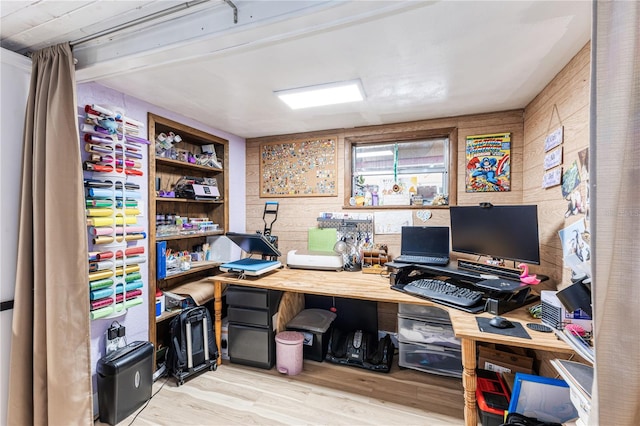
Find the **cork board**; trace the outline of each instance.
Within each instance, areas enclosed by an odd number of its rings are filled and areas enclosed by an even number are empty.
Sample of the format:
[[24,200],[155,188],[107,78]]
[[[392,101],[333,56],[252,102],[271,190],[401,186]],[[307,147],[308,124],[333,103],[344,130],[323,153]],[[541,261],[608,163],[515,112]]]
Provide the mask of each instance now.
[[264,143],[260,145],[260,197],[302,197],[325,196],[337,196],[337,137],[325,137],[283,142]]

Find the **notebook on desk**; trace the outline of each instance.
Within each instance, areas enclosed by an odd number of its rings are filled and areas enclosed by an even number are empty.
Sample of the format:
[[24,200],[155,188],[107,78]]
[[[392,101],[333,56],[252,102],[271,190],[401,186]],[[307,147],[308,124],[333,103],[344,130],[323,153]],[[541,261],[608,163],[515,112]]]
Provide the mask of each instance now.
[[396,262],[405,263],[439,265],[446,265],[449,261],[450,246],[449,241],[449,227],[425,226],[403,226],[401,230],[401,254],[393,260]]

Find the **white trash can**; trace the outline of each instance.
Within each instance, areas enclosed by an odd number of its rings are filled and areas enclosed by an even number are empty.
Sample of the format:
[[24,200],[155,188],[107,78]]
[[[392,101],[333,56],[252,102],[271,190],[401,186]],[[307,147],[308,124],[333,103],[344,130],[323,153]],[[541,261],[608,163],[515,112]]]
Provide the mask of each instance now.
[[304,336],[302,333],[294,331],[284,331],[277,334],[275,338],[276,344],[276,367],[278,372],[290,375],[297,375],[302,371],[303,365],[303,344]]

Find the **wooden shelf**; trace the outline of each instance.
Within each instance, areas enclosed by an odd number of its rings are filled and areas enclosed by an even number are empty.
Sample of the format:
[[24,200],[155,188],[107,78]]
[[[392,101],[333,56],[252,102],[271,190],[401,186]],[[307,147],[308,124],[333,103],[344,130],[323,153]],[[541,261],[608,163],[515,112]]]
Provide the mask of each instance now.
[[215,268],[221,265],[221,262],[206,261],[201,262],[194,262],[189,270],[183,271],[166,276],[163,280],[170,280],[175,278],[184,277],[202,271]]
[[223,172],[223,169],[197,165],[189,163],[182,161],[176,160],[160,157],[156,157],[156,166],[160,165],[163,166],[178,168],[187,169],[198,170],[203,171],[209,173],[219,173]]
[[[157,289],[170,292],[183,284],[219,273],[218,267],[221,262],[193,262],[190,269],[186,271],[179,271],[162,279],[157,279],[156,268],[157,263],[156,242],[165,242],[166,248],[176,252],[191,252],[195,250],[202,251],[199,247],[206,243],[206,237],[224,235],[228,229],[229,213],[229,206],[227,202],[229,195],[228,181],[229,159],[228,140],[175,121],[149,113],[148,118],[148,139],[151,143],[148,153],[149,159],[149,180],[148,178],[150,231],[149,240],[149,282],[148,291],[149,315],[149,340],[156,346],[157,341],[168,341],[166,322],[158,328],[157,324],[177,315],[181,310],[163,312],[161,316],[155,318],[155,294]],[[194,199],[159,197],[156,190],[174,191],[176,186],[185,176],[215,179],[219,192],[219,198],[198,200]],[[175,216],[183,218],[206,218],[213,223],[218,224],[218,229],[213,231],[165,235],[157,235],[154,218]],[[156,156],[155,140],[160,133],[180,135],[181,140],[171,146],[182,160]],[[201,154],[204,145],[212,148],[221,167],[212,167],[194,164],[184,161],[186,153],[191,158]]]
[[211,204],[223,204],[225,200],[218,199],[220,200],[199,200],[182,198],[168,197],[156,197],[155,200],[157,202],[165,202],[184,203],[188,203]]
[[166,311],[162,313],[159,317],[156,317],[156,323],[159,323],[166,320],[176,316],[183,311],[180,309],[175,309],[171,311]]
[[178,240],[190,238],[197,238],[210,236],[221,235],[225,234],[223,230],[218,230],[216,231],[204,232],[189,234],[184,234],[165,236],[157,236],[154,241],[163,241]]

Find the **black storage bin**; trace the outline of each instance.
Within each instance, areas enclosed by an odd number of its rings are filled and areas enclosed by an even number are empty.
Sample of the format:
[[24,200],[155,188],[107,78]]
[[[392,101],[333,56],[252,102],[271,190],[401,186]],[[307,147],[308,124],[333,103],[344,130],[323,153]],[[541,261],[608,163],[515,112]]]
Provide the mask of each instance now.
[[287,324],[287,330],[298,331],[304,335],[303,350],[303,358],[321,362],[325,359],[327,353],[332,323],[336,317],[336,314],[328,310],[318,309],[306,309],[302,311]]
[[229,357],[231,362],[255,367],[259,368],[270,369],[275,365],[275,332],[269,328],[246,326],[229,322],[228,332],[228,349]]
[[99,360],[96,368],[97,376],[99,411],[100,422],[115,425],[130,415],[151,398],[153,381],[152,377],[154,368],[153,359],[154,347],[149,341],[136,341],[105,356]]

